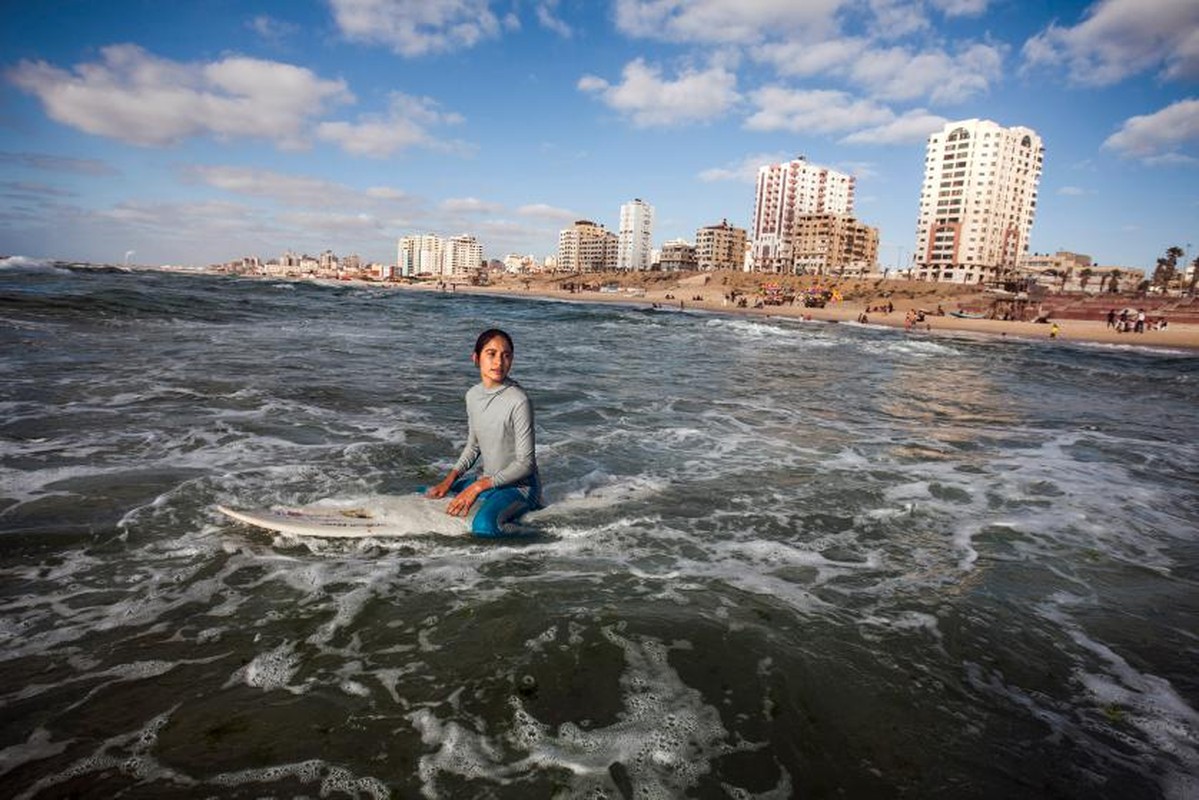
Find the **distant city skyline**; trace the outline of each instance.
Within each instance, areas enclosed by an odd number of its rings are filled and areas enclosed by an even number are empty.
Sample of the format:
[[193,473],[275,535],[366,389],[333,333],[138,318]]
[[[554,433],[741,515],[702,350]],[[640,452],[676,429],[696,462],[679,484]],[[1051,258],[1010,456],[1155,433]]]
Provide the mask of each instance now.
[[542,259],[557,253],[559,232],[582,219],[619,231],[619,206],[638,196],[652,200],[654,248],[725,220],[749,230],[758,167],[802,157],[855,178],[854,216],[880,231],[879,262],[884,266],[908,265],[916,247],[926,139],[949,121],[979,118],[1038,131],[1046,151],[1029,251],[1089,253],[1097,263],[1148,268],[1172,244],[1194,259],[1199,247],[1199,56],[1192,43],[1199,21],[1195,0],[1110,0],[1029,5],[1002,0],[844,0],[824,2],[701,0],[690,2],[539,0],[265,0],[253,7],[194,3],[8,3],[0,11],[0,195],[0,253],[109,262],[211,264],[244,255],[331,249],[393,264],[401,235],[476,236],[489,259],[520,252]]

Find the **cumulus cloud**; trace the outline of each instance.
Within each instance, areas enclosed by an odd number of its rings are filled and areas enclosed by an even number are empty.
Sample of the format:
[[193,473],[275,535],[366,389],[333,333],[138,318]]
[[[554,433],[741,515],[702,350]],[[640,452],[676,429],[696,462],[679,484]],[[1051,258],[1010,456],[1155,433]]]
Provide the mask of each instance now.
[[838,11],[849,4],[848,0],[751,0],[617,0],[615,17],[618,29],[631,36],[697,43],[749,44],[759,42],[766,33],[781,37],[799,37],[814,41],[832,32],[836,28],[835,18]]
[[745,128],[760,131],[783,131],[817,133],[833,133],[886,123],[892,120],[894,115],[888,108],[868,99],[856,98],[845,92],[834,90],[798,90],[777,86],[768,86],[751,93],[751,100],[759,109],[746,120]]
[[1026,68],[1065,66],[1070,80],[1076,84],[1101,86],[1116,83],[1130,76],[1160,67],[1162,77],[1169,79],[1193,79],[1199,76],[1199,4],[1192,0],[1103,0],[1087,10],[1083,20],[1073,27],[1063,27],[1053,24],[1027,41],[1023,49]]
[[801,77],[842,70],[848,66],[869,47],[869,40],[861,37],[831,38],[815,43],[792,41],[768,43],[754,49],[751,54],[755,59],[771,65],[780,75]]
[[722,166],[705,169],[698,174],[699,179],[704,182],[731,181],[752,184],[756,181],[758,170],[761,166],[786,162],[793,158],[794,154],[778,151],[770,153],[750,154],[736,161],[730,162]]
[[723,66],[713,66],[703,71],[683,70],[675,80],[664,79],[658,69],[645,63],[641,58],[625,65],[622,74],[622,82],[614,85],[599,77],[588,75],[579,80],[577,86],[582,91],[596,94],[610,107],[627,116],[640,127],[669,126],[713,120],[723,115],[738,99],[735,74]]
[[1183,152],[1183,147],[1199,145],[1199,99],[1189,98],[1174,103],[1152,114],[1132,117],[1124,122],[1121,129],[1104,141],[1103,147],[1112,150],[1125,157],[1136,158],[1154,165],[1196,163],[1193,155]]
[[472,47],[484,40],[498,37],[503,27],[515,24],[512,18],[501,21],[492,11],[487,0],[329,0],[335,23],[343,34],[349,39],[388,46],[396,53],[406,57],[414,57]]
[[207,64],[184,63],[158,58],[135,45],[127,44],[102,48],[101,61],[77,65],[71,72],[40,61],[21,61],[7,76],[16,86],[38,97],[50,118],[83,131],[142,146],[167,146],[195,136],[212,135],[221,138],[252,137],[274,141],[285,147],[301,147],[310,119],[332,104],[354,100],[343,81],[323,80],[308,69],[283,63],[233,56]]
[[822,74],[839,77],[859,87],[873,97],[888,100],[908,100],[927,97],[933,102],[956,103],[986,92],[1001,78],[1005,48],[1000,45],[981,43],[964,43],[954,54],[940,49],[914,50],[905,46],[880,47],[872,40],[860,36],[827,40],[819,43],[785,42],[767,44],[753,50],[754,58],[770,65],[781,75],[791,77],[809,77]]
[[941,51],[912,52],[902,47],[874,50],[861,53],[848,68],[849,78],[876,97],[891,100],[909,100],[927,96],[934,102],[953,103],[962,101],[988,90],[991,83],[1001,76],[1003,55],[1001,47],[977,43],[967,46],[955,56]]
[[879,125],[862,129],[843,137],[840,141],[847,144],[887,145],[920,143],[925,141],[930,134],[942,128],[950,121],[944,117],[930,113],[924,109],[912,109]]
[[383,158],[391,155],[397,151],[417,146],[436,149],[468,149],[463,143],[448,141],[429,132],[429,128],[441,125],[456,125],[464,121],[460,114],[441,111],[437,103],[429,98],[419,98],[396,92],[392,94],[388,113],[363,115],[356,122],[334,121],[320,123],[315,130],[318,139],[336,144],[352,155]]

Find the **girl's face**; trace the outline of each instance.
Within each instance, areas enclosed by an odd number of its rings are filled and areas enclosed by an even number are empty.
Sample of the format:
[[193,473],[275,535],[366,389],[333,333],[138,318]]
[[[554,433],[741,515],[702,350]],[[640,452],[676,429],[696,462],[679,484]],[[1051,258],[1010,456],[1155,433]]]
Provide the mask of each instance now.
[[481,380],[486,388],[490,389],[495,388],[504,382],[511,368],[513,360],[513,350],[503,336],[495,336],[485,344],[479,354],[472,354],[473,360],[479,366]]

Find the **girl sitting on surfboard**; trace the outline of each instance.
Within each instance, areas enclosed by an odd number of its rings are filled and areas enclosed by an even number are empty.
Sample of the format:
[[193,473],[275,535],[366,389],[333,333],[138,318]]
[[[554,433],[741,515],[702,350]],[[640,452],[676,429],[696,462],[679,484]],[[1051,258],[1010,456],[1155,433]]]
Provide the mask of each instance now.
[[[541,488],[535,453],[534,421],[532,404],[522,387],[508,376],[513,363],[514,347],[510,336],[500,329],[488,329],[477,338],[472,359],[479,369],[481,381],[466,392],[465,400],[469,424],[467,442],[455,465],[441,482],[425,491],[428,497],[454,496],[447,509],[450,515],[465,516],[478,504],[470,529],[475,536],[492,537],[503,535],[502,525],[515,520],[528,511],[542,507]],[[482,474],[475,479],[465,474],[482,457]]]

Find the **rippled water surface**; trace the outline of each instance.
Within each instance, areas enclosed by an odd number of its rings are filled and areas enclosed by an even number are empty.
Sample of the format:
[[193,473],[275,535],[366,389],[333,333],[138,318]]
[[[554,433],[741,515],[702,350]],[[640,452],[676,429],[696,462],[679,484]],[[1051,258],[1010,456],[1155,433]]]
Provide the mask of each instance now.
[[[7,797],[921,797],[1187,798],[1199,795],[1199,358],[1074,344],[938,337],[865,327],[383,289],[26,266],[0,267],[0,793]],[[477,377],[468,359],[476,332],[497,324],[516,338],[515,371],[536,402],[539,455],[550,507],[534,516],[531,537],[478,541],[412,492],[451,465],[465,437],[463,393]],[[224,519],[214,505],[250,506],[381,505],[410,523],[410,535],[385,539],[296,541]]]

